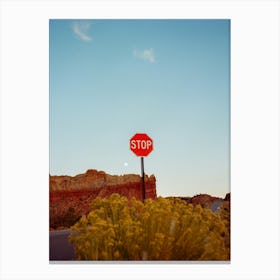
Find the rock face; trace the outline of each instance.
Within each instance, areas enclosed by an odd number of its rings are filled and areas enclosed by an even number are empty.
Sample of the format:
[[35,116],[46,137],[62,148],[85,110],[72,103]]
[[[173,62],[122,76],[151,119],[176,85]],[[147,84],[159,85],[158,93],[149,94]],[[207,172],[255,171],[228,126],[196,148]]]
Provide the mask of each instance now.
[[[141,199],[142,195],[142,180],[140,176],[135,174],[130,174],[118,176],[119,175],[109,175],[102,171],[92,170],[92,169],[84,173],[73,177],[71,176],[50,176],[50,197],[51,201],[57,197],[61,194],[63,197],[67,197],[80,194],[78,193],[93,193],[97,196],[105,197],[115,192],[127,196],[130,200],[133,196],[138,199]],[[156,180],[154,174],[149,177],[146,174],[145,179],[146,198],[156,198]]]
[[[114,193],[118,193],[125,196],[130,200],[133,196],[137,199],[142,199],[142,180],[139,175],[131,174],[119,176],[115,175],[109,175],[102,171],[92,170],[88,170],[86,173],[75,176],[50,176],[50,228],[65,227],[70,227],[81,216],[89,212],[90,210],[91,201],[98,196],[103,197],[107,197]],[[145,176],[145,182],[146,198],[156,198],[156,179],[154,175],[149,176],[151,177]]]
[[[71,176],[50,176],[50,191],[54,191],[83,190],[87,189],[90,190],[95,190],[110,186],[122,185],[129,183],[136,183],[141,181],[140,175],[131,174],[119,176],[115,175],[109,175],[102,171],[92,170],[92,169],[85,172],[87,173],[77,175],[73,177]],[[146,179],[150,180],[146,175]]]

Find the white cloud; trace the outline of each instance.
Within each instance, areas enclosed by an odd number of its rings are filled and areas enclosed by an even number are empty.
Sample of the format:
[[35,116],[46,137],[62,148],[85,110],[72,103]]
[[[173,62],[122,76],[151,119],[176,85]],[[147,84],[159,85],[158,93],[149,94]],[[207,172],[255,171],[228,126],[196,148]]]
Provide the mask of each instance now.
[[154,63],[155,62],[155,58],[154,51],[151,47],[151,49],[146,49],[142,51],[141,51],[134,49],[133,51],[133,55],[138,58],[142,59],[151,63]]
[[91,24],[88,22],[74,22],[72,25],[72,29],[74,33],[77,37],[83,41],[88,42],[92,40],[92,37],[87,34],[90,28]]

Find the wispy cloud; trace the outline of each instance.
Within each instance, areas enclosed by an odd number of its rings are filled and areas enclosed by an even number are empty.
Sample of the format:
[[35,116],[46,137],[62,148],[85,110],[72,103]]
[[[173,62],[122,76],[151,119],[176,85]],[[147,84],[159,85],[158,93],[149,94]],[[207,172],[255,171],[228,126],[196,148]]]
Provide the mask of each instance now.
[[149,62],[152,63],[156,62],[155,61],[155,56],[154,51],[151,47],[150,49],[145,49],[141,51],[134,49],[133,51],[133,55],[138,58]]
[[83,41],[88,42],[92,40],[92,38],[88,33],[90,29],[91,25],[89,22],[74,22],[72,25],[72,29],[74,33],[79,39]]

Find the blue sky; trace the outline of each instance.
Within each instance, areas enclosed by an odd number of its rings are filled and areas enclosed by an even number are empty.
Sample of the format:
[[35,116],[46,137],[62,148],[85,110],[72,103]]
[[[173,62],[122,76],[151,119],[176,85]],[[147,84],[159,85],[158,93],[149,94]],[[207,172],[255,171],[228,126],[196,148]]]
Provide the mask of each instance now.
[[102,170],[110,174],[140,173],[140,159],[129,150],[129,139],[137,132],[146,133],[154,140],[154,150],[145,160],[145,174],[155,174],[157,181],[157,194],[163,196],[190,196],[201,193],[223,196],[230,191],[229,175],[230,161],[230,20],[50,20],[50,175],[76,175],[90,169]]

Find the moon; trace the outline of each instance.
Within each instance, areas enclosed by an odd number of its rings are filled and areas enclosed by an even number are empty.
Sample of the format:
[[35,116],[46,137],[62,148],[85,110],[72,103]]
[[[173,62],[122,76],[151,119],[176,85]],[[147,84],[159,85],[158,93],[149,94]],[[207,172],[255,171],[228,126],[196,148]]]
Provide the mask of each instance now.
[[124,166],[128,166],[128,163],[126,162],[125,161]]

